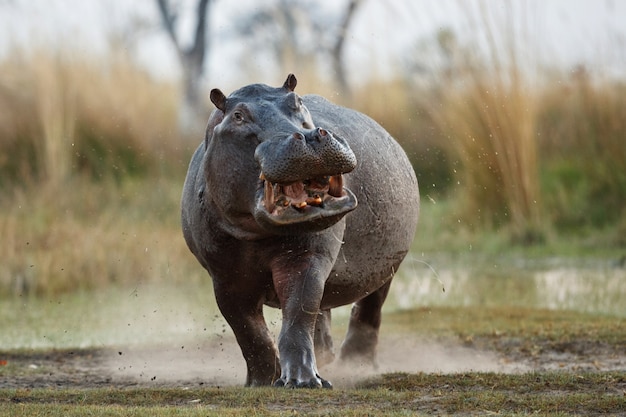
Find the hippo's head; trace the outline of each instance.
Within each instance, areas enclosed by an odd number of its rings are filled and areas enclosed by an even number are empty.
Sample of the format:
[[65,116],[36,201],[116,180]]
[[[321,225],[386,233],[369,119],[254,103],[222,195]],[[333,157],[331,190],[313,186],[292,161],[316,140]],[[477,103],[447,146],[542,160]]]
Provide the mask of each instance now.
[[219,184],[210,191],[219,209],[233,227],[242,228],[254,233],[259,228],[266,233],[287,234],[322,230],[334,224],[357,206],[356,197],[344,184],[342,175],[356,168],[356,158],[346,141],[323,127],[316,127],[308,110],[294,91],[297,81],[291,73],[281,88],[274,88],[260,84],[245,86],[227,97],[218,89],[211,90],[210,99],[218,109],[209,122],[207,134],[206,173],[209,183]]

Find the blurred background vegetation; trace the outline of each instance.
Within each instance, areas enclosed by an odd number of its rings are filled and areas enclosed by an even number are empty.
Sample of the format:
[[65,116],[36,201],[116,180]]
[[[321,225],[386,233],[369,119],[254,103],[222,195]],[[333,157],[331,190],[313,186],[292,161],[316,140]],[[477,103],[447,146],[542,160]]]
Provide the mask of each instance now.
[[[209,19],[222,2],[205,0],[183,2],[153,1],[143,5],[154,10],[154,21],[136,21],[123,31],[103,34],[107,44],[106,52],[94,52],[79,43],[9,45],[0,61],[0,295],[26,296],[141,282],[192,282],[206,277],[186,248],[179,229],[179,199],[189,158],[202,137],[202,126],[211,110],[206,96],[211,87],[229,88],[257,81],[280,86],[289,71],[298,74],[300,93],[314,92],[370,115],[400,141],[411,159],[421,185],[423,213],[415,245],[416,252],[479,250],[497,252],[523,250],[532,253],[574,255],[624,252],[626,242],[626,78],[584,63],[563,68],[538,59],[529,49],[529,33],[512,24],[515,3],[476,2],[471,11],[465,2],[457,2],[470,27],[479,27],[483,40],[470,38],[445,27],[412,41],[413,50],[402,50],[392,73],[364,78],[355,77],[356,67],[346,59],[362,11],[370,0],[347,0],[317,20],[318,1],[274,0],[241,12],[236,20]],[[182,70],[178,78],[157,76],[137,60],[128,44],[128,31],[135,35],[143,30],[160,31]],[[232,86],[215,85],[205,63],[211,58],[214,34],[209,23],[219,21],[244,48],[236,61],[222,63],[240,71]],[[270,57],[272,76],[260,80],[257,66],[248,59],[257,50]],[[24,2],[0,3],[0,14]],[[183,43],[180,33],[188,27],[192,41]],[[181,24],[184,11],[191,13],[190,24]]]

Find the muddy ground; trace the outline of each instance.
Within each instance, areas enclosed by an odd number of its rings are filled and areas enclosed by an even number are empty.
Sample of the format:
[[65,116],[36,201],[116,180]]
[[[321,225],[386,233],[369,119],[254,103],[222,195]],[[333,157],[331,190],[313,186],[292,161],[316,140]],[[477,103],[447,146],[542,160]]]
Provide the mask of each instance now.
[[[145,347],[134,346],[71,350],[0,352],[0,388],[30,389],[34,388],[165,387],[233,386],[242,385],[245,379],[245,366],[235,339],[227,336],[212,341],[189,345]],[[521,373],[531,371],[626,371],[626,351],[620,347],[591,340],[578,340],[574,342],[560,343],[547,340],[532,340],[497,337],[482,337],[469,340],[429,340],[422,337],[404,335],[384,338],[380,344],[378,369],[374,370],[356,365],[342,366],[336,362],[319,369],[322,375],[332,381],[336,387],[349,387],[368,376],[398,371],[412,373],[426,372],[447,373],[475,371],[486,372]]]

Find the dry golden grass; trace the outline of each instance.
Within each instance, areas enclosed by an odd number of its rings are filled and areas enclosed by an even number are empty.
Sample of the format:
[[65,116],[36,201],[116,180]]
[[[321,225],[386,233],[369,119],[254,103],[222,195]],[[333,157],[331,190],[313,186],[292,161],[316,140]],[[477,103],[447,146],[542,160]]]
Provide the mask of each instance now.
[[510,223],[517,233],[523,233],[527,227],[537,225],[539,192],[537,157],[534,130],[534,99],[522,84],[508,85],[505,81],[480,73],[470,73],[473,78],[468,89],[459,91],[447,90],[443,98],[445,111],[439,112],[435,111],[434,118],[451,135],[447,147],[449,153],[454,155],[461,163],[462,170],[457,177],[458,182],[466,203],[464,210],[467,216],[476,218],[476,227],[491,222],[502,224]]
[[155,164],[169,153],[175,153],[177,148],[176,113],[177,92],[173,84],[154,81],[147,73],[136,66],[127,55],[121,53],[101,58],[84,55],[84,51],[36,49],[30,52],[14,51],[0,63],[0,68],[3,74],[0,84],[0,145],[4,152],[0,160],[0,171],[4,174],[0,184],[21,183],[32,181],[59,184],[75,173],[86,172],[95,177],[113,175],[120,176]]
[[110,284],[164,279],[173,258],[183,257],[192,262],[180,234],[177,209],[187,157],[185,148],[194,144],[184,144],[177,132],[177,91],[173,84],[155,81],[123,53],[103,57],[85,56],[84,51],[35,49],[28,54],[16,50],[0,63],[3,76],[0,80],[0,233],[4,238],[0,250],[0,293],[31,294],[51,293]]
[[479,15],[468,18],[471,24],[484,30],[487,49],[483,53],[477,45],[463,45],[452,33],[442,32],[438,35],[439,46],[446,58],[447,68],[443,68],[424,98],[430,102],[421,102],[442,137],[442,145],[452,160],[459,163],[455,171],[456,189],[463,201],[461,215],[470,226],[503,225],[509,227],[515,240],[531,242],[541,238],[541,212],[536,129],[538,90],[531,80],[533,68],[528,66],[515,28],[510,23],[511,7],[505,7],[500,15],[494,17],[492,9],[483,9]]
[[[33,49],[29,54],[16,50],[0,62],[0,232],[0,294],[60,292],[77,288],[150,280],[204,277],[183,243],[178,224],[178,200],[190,151],[201,138],[184,143],[177,132],[178,91],[173,84],[154,80],[122,52],[103,57],[85,56],[84,51]],[[369,114],[400,140],[413,162],[424,193],[437,199],[448,198],[453,209],[453,235],[476,233],[487,225],[508,227],[513,238],[527,243],[542,237],[546,230],[567,231],[591,226],[615,229],[610,245],[626,245],[626,147],[622,146],[626,127],[626,85],[581,70],[572,77],[559,76],[559,84],[544,73],[540,82],[530,81],[519,62],[518,50],[510,45],[506,60],[495,46],[487,58],[457,50],[455,66],[439,73],[426,88],[405,83],[399,76],[391,80],[375,80],[354,90],[353,98],[348,103],[314,77],[301,77],[301,93],[315,92]],[[440,184],[450,184],[446,194],[436,194]],[[166,275],[173,263],[181,274]],[[438,224],[450,224],[450,219],[438,219]]]
[[0,295],[52,294],[80,289],[100,288],[111,284],[132,285],[142,282],[165,282],[174,283],[179,280],[190,281],[206,279],[206,273],[199,266],[185,245],[179,226],[178,208],[182,178],[172,180],[158,179],[150,181],[128,181],[121,185],[109,182],[96,185],[86,180],[73,180],[57,188],[50,186],[24,191],[17,191],[0,203],[0,233],[3,237],[3,243],[0,247]]

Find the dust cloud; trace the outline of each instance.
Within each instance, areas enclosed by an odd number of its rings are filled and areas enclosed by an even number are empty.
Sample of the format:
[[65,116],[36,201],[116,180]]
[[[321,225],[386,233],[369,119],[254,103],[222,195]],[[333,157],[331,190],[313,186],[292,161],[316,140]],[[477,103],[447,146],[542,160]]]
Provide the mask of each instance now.
[[[107,317],[105,328],[98,336],[101,345],[108,346],[100,368],[115,381],[131,385],[240,386],[245,383],[246,373],[245,362],[231,330],[219,313],[208,289],[170,289],[140,287],[135,293],[99,304],[108,306],[107,311],[100,311],[99,317]],[[377,369],[358,363],[344,364],[337,360],[320,368],[321,375],[338,387],[350,387],[363,378],[383,373],[404,372],[452,373],[470,371],[518,372],[522,365],[507,363],[494,352],[482,351],[470,346],[447,344],[410,334],[387,334],[383,331],[380,337]],[[336,354],[339,349],[345,329],[349,313],[348,309],[334,311],[333,322]],[[264,313],[271,332],[276,336],[280,329],[280,310],[267,308]]]
[[322,369],[323,375],[333,382],[336,387],[350,387],[362,379],[379,374],[398,372],[415,373],[441,373],[445,374],[466,372],[470,371],[485,372],[515,373],[527,370],[524,365],[511,363],[498,356],[495,352],[483,351],[474,348],[461,345],[445,344],[412,335],[400,335],[392,337],[381,337],[378,349],[378,366],[374,369],[368,365],[356,363],[341,364],[336,361]]
[[162,345],[158,346],[121,348],[116,352],[109,355],[104,364],[105,371],[116,381],[123,381],[140,385],[146,385],[177,384],[183,386],[195,385],[218,386],[233,386],[245,384],[246,372],[245,363],[235,339],[230,337],[220,339],[201,344]]
[[[124,381],[139,385],[177,384],[183,386],[240,386],[244,384],[246,375],[245,363],[235,339],[229,334],[204,343],[142,347],[137,346],[120,350],[109,355],[105,362],[105,371],[111,375],[113,380]],[[494,353],[460,345],[447,345],[413,336],[397,336],[382,339],[379,346],[378,367],[374,369],[368,365],[356,363],[343,364],[339,360],[320,368],[320,374],[339,388],[349,388],[362,379],[378,374],[396,372],[456,373],[469,371],[518,372],[524,371],[522,365],[508,363]]]

